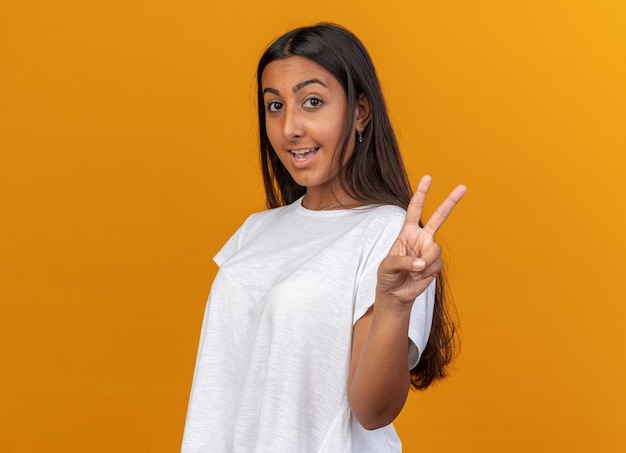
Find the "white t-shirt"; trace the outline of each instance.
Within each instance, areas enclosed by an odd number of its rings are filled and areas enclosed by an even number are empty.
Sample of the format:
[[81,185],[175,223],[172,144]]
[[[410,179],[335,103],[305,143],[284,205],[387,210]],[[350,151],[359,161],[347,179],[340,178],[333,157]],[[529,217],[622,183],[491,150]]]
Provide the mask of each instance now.
[[[405,211],[393,205],[332,211],[311,211],[301,206],[301,199],[290,205],[252,215],[217,254],[215,260],[220,267],[213,284],[205,312],[182,447],[182,453],[262,453],[400,452],[401,445],[392,425],[371,431],[363,429],[351,414],[347,398],[347,390],[353,325],[374,302],[378,266],[388,252],[404,221]],[[413,304],[409,334],[411,341],[409,368],[415,366],[426,344],[431,326],[435,282]]]

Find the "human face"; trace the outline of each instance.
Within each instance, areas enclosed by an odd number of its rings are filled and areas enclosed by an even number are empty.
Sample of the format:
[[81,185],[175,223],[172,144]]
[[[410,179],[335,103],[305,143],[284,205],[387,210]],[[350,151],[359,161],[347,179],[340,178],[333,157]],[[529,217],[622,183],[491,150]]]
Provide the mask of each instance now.
[[[341,168],[337,158],[340,149],[342,136],[348,116],[348,106],[347,97],[342,86],[332,74],[316,63],[304,57],[295,56],[273,61],[266,66],[261,77],[265,111],[266,131],[270,142],[278,157],[296,183],[307,188],[307,204],[331,202],[343,195],[338,183],[338,174]],[[350,152],[354,149],[354,134],[350,133],[347,145]]]

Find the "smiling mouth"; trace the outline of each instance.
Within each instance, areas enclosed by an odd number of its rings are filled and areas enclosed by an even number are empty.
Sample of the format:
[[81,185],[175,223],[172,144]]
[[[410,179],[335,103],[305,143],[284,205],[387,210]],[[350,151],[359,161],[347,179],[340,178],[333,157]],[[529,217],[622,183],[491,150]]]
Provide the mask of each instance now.
[[319,147],[315,147],[317,148],[312,148],[295,150],[291,150],[289,151],[294,157],[296,161],[304,161],[308,159],[311,155],[319,150]]

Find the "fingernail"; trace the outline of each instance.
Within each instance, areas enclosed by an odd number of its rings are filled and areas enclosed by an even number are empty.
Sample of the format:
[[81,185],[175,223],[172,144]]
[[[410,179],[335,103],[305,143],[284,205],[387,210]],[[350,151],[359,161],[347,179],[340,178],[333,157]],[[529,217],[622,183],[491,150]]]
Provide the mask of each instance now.
[[415,259],[412,264],[413,268],[419,270],[423,269],[425,265],[425,261],[421,259]]

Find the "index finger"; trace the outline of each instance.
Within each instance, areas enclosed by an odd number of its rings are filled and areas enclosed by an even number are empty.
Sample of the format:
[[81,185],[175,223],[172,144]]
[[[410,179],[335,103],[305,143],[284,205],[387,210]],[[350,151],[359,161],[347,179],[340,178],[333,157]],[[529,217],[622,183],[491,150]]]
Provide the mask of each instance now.
[[418,228],[425,201],[426,196],[433,178],[427,174],[421,178],[415,193],[411,199],[407,208],[405,220],[405,224],[413,225]]
[[441,227],[456,205],[462,198],[466,194],[467,190],[466,186],[462,185],[458,185],[447,197],[434,212],[424,227],[423,226],[424,231],[433,236]]

